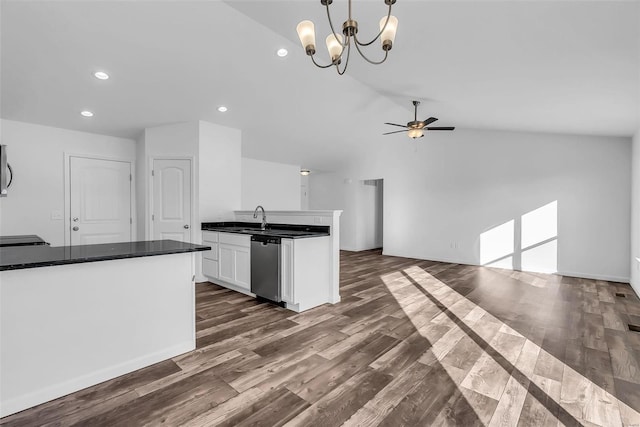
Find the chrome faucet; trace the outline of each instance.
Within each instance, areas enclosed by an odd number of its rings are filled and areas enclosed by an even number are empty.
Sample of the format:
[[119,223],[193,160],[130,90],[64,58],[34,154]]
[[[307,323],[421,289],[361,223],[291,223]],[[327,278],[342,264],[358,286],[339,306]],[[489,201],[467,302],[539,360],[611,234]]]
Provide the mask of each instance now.
[[262,215],[261,230],[265,230],[267,225],[266,216],[264,208],[260,205],[258,205],[255,210],[253,216],[254,219],[256,219],[258,214],[258,209],[262,210]]

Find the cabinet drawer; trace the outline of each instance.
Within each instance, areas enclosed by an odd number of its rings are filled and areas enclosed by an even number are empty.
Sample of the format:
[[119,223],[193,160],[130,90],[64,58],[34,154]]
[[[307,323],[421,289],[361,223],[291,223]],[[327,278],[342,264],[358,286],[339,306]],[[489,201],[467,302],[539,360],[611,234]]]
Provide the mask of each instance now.
[[219,233],[219,242],[222,244],[228,244],[240,246],[249,248],[251,243],[251,236],[249,235],[228,233]]
[[218,259],[218,243],[204,241],[202,245],[211,246],[212,249],[208,251],[204,251],[203,254],[203,258],[212,260],[217,261]]
[[208,277],[214,278],[218,278],[218,262],[216,261],[205,258],[203,258],[202,265],[203,274]]
[[207,231],[203,231],[203,239],[202,237],[203,242],[218,242],[219,237],[218,236],[219,232]]

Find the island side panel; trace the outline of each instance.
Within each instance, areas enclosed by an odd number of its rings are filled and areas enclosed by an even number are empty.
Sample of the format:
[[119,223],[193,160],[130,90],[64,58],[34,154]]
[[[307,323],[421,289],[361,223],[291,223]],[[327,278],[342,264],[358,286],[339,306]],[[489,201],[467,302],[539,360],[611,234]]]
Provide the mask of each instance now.
[[192,279],[195,270],[193,253],[187,253],[36,268],[0,272],[0,416],[5,416],[195,349],[195,291]]

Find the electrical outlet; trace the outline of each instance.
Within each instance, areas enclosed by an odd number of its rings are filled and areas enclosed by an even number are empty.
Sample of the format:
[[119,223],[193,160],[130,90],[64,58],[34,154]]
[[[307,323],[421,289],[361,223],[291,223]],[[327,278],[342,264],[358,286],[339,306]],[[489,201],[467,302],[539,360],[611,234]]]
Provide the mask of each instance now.
[[63,220],[63,212],[58,210],[53,210],[55,211],[51,211],[51,215],[50,216],[51,220]]

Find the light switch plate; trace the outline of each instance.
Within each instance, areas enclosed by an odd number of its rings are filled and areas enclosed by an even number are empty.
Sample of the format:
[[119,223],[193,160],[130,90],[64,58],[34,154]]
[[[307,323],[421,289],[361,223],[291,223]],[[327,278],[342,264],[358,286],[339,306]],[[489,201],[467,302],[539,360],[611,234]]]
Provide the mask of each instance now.
[[63,212],[58,210],[53,210],[55,211],[51,211],[51,217],[50,215],[51,220],[63,220]]

